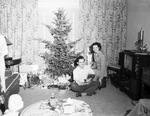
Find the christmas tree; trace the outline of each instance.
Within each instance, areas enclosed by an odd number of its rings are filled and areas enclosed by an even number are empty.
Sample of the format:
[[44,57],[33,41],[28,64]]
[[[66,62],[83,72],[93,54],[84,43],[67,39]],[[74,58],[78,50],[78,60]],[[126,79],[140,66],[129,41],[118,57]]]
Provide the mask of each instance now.
[[54,19],[53,26],[48,25],[44,25],[49,29],[50,34],[54,37],[54,41],[52,42],[47,40],[43,41],[45,43],[45,47],[47,50],[48,51],[44,53],[42,57],[43,57],[47,66],[46,69],[46,73],[50,74],[54,78],[60,76],[64,74],[68,74],[71,75],[73,70],[73,66],[74,60],[78,57],[80,53],[75,53],[74,47],[75,45],[79,40],[73,42],[69,42],[68,35],[72,29],[71,23],[70,25],[68,18],[67,20],[66,17],[65,11],[63,8],[59,8],[54,14],[56,16]]

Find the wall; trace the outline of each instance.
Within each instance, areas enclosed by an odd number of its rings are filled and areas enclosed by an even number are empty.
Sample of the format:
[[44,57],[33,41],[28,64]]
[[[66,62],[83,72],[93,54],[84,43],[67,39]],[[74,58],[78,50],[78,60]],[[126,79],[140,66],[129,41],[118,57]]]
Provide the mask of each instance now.
[[147,44],[148,44],[148,48],[149,48],[148,50],[150,50],[150,5],[150,0],[128,0],[128,16],[127,37],[127,45],[126,49],[134,49],[134,44],[137,40],[137,34],[140,28],[142,27],[144,30],[144,45]]

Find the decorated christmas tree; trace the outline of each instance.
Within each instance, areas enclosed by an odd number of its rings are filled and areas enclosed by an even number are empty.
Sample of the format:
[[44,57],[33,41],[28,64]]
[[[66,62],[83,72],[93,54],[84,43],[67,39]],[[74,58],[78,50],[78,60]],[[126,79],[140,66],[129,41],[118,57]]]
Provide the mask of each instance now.
[[43,41],[45,44],[45,48],[48,50],[42,56],[44,59],[46,64],[46,68],[45,72],[51,75],[52,75],[53,78],[57,78],[59,76],[67,74],[71,75],[72,72],[74,67],[73,68],[73,64],[75,59],[81,53],[75,53],[74,47],[78,40],[70,43],[68,34],[70,33],[72,29],[72,25],[70,24],[68,19],[66,19],[66,16],[65,11],[63,8],[59,8],[56,12],[54,12],[55,17],[54,19],[53,26],[49,25],[45,25],[49,30],[50,34],[54,37],[54,41],[52,42],[47,40]]

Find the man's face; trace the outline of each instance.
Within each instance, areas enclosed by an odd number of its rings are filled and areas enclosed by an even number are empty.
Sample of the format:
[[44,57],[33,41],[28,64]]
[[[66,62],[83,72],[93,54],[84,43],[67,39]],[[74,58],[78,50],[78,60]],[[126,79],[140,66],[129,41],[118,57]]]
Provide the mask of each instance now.
[[79,67],[84,68],[85,62],[85,60],[83,59],[79,59],[78,65]]

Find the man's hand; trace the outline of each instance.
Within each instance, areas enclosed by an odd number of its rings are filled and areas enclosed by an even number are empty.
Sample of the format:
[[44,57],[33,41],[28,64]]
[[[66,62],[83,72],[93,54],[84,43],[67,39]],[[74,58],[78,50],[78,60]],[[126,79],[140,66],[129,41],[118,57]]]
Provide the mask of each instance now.
[[92,80],[94,81],[98,81],[98,77],[94,76],[96,77]]
[[90,83],[91,82],[91,78],[87,79],[86,78],[86,83]]
[[84,85],[86,85],[90,83],[91,82],[91,78],[87,79],[84,80]]
[[76,82],[77,84],[81,86],[89,84],[91,81],[88,79],[89,80],[85,79],[87,80],[83,82],[77,81]]

